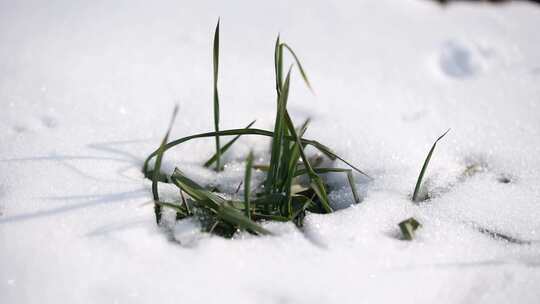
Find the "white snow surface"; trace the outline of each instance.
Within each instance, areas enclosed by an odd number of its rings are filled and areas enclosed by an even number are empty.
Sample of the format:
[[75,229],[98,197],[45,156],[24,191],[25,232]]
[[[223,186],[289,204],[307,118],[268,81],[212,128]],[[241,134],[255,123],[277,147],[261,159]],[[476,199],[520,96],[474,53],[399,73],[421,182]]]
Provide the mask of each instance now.
[[[444,7],[422,0],[324,1],[27,1],[0,1],[0,303],[493,303],[540,303],[540,6],[522,2],[499,6],[461,3]],[[308,215],[304,234],[290,224],[264,224],[277,235],[264,238],[241,234],[233,241],[199,234],[195,222],[181,222],[175,233],[187,246],[172,241],[155,225],[149,181],[139,172],[145,156],[158,146],[175,103],[181,105],[172,138],[213,130],[211,42],[215,21],[221,16],[221,54],[220,77],[222,129],[242,127],[256,117],[258,128],[272,128],[274,113],[273,47],[277,33],[296,50],[310,77],[316,94],[309,93],[294,70],[289,108],[296,123],[313,118],[306,137],[320,140],[375,178],[370,182],[357,176],[363,203],[326,215]],[[199,167],[213,152],[213,140],[196,140],[166,154],[166,170],[179,166],[196,179],[234,189],[243,176],[243,160],[250,148],[261,158],[268,149],[268,140],[246,136],[226,155],[229,165],[221,177]],[[438,145],[427,173],[427,186],[434,198],[416,206],[409,199],[423,161],[433,141],[448,128],[453,129]],[[399,240],[398,222],[413,216],[423,224],[413,242]],[[342,176],[331,177],[342,188],[330,194],[335,205],[347,206],[352,199]],[[478,226],[530,242],[515,244],[478,232]],[[475,168],[471,177],[462,175],[468,165]]]

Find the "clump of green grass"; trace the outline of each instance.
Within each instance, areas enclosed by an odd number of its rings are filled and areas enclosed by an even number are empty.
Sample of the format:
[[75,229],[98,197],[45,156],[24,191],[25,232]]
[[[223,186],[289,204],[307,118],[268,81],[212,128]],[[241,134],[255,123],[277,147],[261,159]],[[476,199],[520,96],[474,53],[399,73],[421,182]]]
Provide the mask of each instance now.
[[[172,122],[159,148],[150,154],[144,162],[143,171],[146,177],[152,179],[152,190],[154,198],[156,222],[160,225],[162,208],[172,208],[176,213],[176,219],[180,220],[189,217],[195,217],[201,222],[203,231],[231,238],[239,230],[244,230],[257,235],[267,235],[272,233],[259,224],[263,221],[293,222],[300,227],[307,213],[329,213],[333,212],[328,195],[328,188],[323,178],[323,174],[335,172],[346,174],[354,198],[355,204],[360,201],[354,182],[353,170],[362,175],[366,174],[336,154],[328,147],[316,141],[303,138],[310,121],[306,121],[297,129],[287,109],[293,66],[298,69],[303,80],[311,91],[311,87],[306,73],[297,56],[291,47],[281,41],[279,35],[276,41],[274,51],[275,84],[276,92],[276,113],[273,131],[252,128],[254,121],[244,128],[227,130],[219,130],[219,97],[217,85],[219,58],[219,20],[214,34],[213,55],[214,89],[214,132],[196,134],[167,142]],[[193,139],[215,137],[216,152],[203,166],[208,167],[215,163],[216,172],[222,170],[221,156],[243,135],[267,136],[272,139],[269,164],[254,166],[252,152],[247,157],[244,183],[244,199],[227,199],[230,195],[218,192],[214,189],[208,189],[189,178],[177,167],[170,177],[160,171],[162,158],[167,150]],[[331,160],[340,160],[350,168],[320,167],[320,163],[308,157],[304,149],[308,146],[312,146]],[[179,188],[181,199],[175,202],[164,202],[160,200],[158,192],[158,182],[172,183]],[[259,187],[251,187],[252,170],[266,171],[265,182]],[[285,52],[292,56],[294,64],[284,70],[284,63]],[[232,140],[221,147],[220,137],[235,136]],[[308,184],[300,184],[300,176],[307,176]],[[154,156],[156,159],[151,170],[149,165]]]

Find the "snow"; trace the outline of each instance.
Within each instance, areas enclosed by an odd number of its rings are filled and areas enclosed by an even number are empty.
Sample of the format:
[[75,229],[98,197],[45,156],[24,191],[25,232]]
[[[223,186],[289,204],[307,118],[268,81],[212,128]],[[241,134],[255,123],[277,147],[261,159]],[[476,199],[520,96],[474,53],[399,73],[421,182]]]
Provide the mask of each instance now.
[[[35,1],[0,2],[0,178],[0,303],[348,303],[538,303],[540,299],[540,55],[540,6],[518,2],[500,6],[460,3],[443,8],[422,0],[325,1],[219,2],[158,1],[152,4],[141,1],[57,1]],[[257,117],[257,127],[270,128],[275,108],[272,54],[277,33],[297,51],[311,79],[316,95],[306,90],[295,72],[289,105],[294,121],[313,118],[306,137],[319,139],[375,178],[372,182],[357,178],[364,202],[329,215],[309,215],[304,234],[289,224],[266,224],[277,236],[259,238],[242,233],[235,241],[193,233],[196,223],[185,222],[174,228],[174,236],[191,244],[184,247],[170,240],[154,223],[149,182],[139,173],[144,157],[158,145],[174,105],[178,102],[181,111],[171,136],[179,137],[212,129],[211,36],[218,15],[222,19],[220,81],[223,128],[242,127]],[[212,152],[212,140],[194,141],[167,154],[164,166],[170,171],[176,165],[199,181],[223,182],[231,190],[243,176],[242,160],[251,147],[260,158],[267,149],[267,140],[246,136],[227,156],[231,164],[221,177],[198,167]],[[417,206],[409,201],[422,161],[434,140],[448,128],[453,128],[437,147],[426,177],[434,198]],[[413,242],[400,241],[397,223],[413,215],[423,224]],[[521,245],[494,239],[477,231],[477,226],[532,242]],[[352,198],[347,187],[330,194],[336,205],[345,206]],[[471,176],[462,175],[467,166],[477,168]],[[344,182],[336,175],[334,183]],[[511,183],[499,182],[505,176]]]

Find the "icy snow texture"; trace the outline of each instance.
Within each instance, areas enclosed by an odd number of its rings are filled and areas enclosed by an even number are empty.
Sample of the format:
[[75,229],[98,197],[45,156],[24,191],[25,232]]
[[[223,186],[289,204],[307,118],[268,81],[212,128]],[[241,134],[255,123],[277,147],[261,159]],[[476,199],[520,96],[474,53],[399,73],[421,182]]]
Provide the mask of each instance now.
[[[318,1],[222,1],[214,3],[203,1],[67,1],[0,1],[0,9],[0,203],[0,303],[419,303],[540,303],[540,7],[521,2],[503,6],[457,4],[443,9],[430,1],[386,0],[338,2]],[[317,138],[371,174],[376,181],[359,185],[365,198],[361,204],[327,216],[309,215],[304,234],[287,224],[266,225],[280,236],[260,238],[242,234],[236,241],[207,236],[185,249],[155,228],[148,182],[139,173],[143,158],[159,143],[174,103],[179,103],[181,114],[173,130],[173,138],[211,129],[211,35],[218,16],[222,17],[221,87],[222,128],[240,127],[257,117],[257,127],[270,128],[275,107],[272,52],[277,32],[296,49],[310,75],[316,94],[310,95],[295,72],[289,107],[294,119],[314,118],[306,136]],[[212,140],[199,140],[169,153],[164,164],[169,171],[177,164],[200,180],[219,181],[213,173],[197,168],[212,152]],[[417,207],[408,200],[422,162],[433,140],[449,127],[453,129],[439,145],[427,174],[432,200]],[[226,174],[229,190],[242,178],[242,160],[251,146],[260,157],[267,148],[267,140],[246,137],[226,158],[235,163]],[[397,222],[414,215],[423,225],[413,242],[399,241]],[[474,225],[533,242],[526,246],[493,239],[477,231]],[[338,205],[350,202],[350,192],[345,188],[331,195]],[[176,233],[194,240],[198,237],[178,228]],[[475,174],[462,174],[469,165]]]

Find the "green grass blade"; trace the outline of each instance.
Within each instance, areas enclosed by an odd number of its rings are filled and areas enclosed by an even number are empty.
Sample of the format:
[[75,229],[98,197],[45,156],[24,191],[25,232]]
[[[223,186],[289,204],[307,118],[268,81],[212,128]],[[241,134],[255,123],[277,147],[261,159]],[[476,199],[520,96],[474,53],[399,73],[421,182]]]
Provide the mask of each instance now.
[[167,131],[158,149],[156,160],[153,171],[152,186],[152,191],[154,202],[154,210],[155,214],[156,222],[159,226],[161,219],[162,209],[160,205],[155,202],[159,202],[158,183],[160,179],[160,172],[162,160],[165,151],[165,147],[167,143],[169,135],[171,130],[178,111],[178,106],[175,106]]
[[294,137],[299,148],[299,151],[301,158],[308,173],[308,176],[310,180],[310,184],[320,201],[323,208],[325,212],[329,213],[333,212],[333,211],[330,205],[326,190],[323,183],[321,179],[315,172],[311,166],[308,159],[305,154],[303,148],[300,138],[298,137],[294,128],[292,123],[289,116],[287,114],[286,118],[290,121],[288,122],[290,134]]
[[293,195],[292,200],[296,203],[293,203],[293,211],[290,216],[288,220],[292,220],[298,216],[302,211],[306,210],[308,206],[312,203],[312,199],[302,195]]
[[224,221],[231,223],[238,226],[243,229],[251,231],[261,235],[271,235],[272,233],[268,230],[262,227],[249,219],[240,212],[233,208],[226,205],[220,207],[217,215]]
[[302,77],[305,83],[309,89],[313,92],[313,89],[309,81],[306,73],[303,67],[302,66],[300,61],[295,53],[290,46],[289,46],[285,43],[281,43],[281,46],[285,47],[291,54],[293,57],[299,70]]
[[177,215],[177,220],[183,218],[190,216],[190,214],[189,210],[185,209],[183,206],[165,202],[158,202],[155,204],[161,205],[159,206],[164,207],[172,209],[181,215],[178,217]]
[[[236,136],[231,140],[224,145],[223,145],[220,150],[220,155],[222,155],[239,139],[242,135],[240,134]],[[215,153],[209,160],[204,163],[204,167],[210,167],[213,163],[217,161],[218,157],[218,153]],[[256,119],[249,124],[245,127],[245,129],[249,129],[256,121]]]
[[264,172],[265,172],[269,171],[269,165],[259,164],[254,164],[253,167],[253,169],[260,170]]
[[182,189],[179,189],[179,191],[181,199],[183,206],[185,206],[186,211],[187,209],[188,214],[192,214],[192,213],[189,206],[188,201],[186,200]]
[[[339,168],[312,168],[314,172],[318,174],[331,173],[344,173],[351,172],[351,169]],[[295,174],[295,176],[299,176],[309,174],[309,171],[306,169],[299,169]]]
[[193,198],[196,203],[211,210],[222,221],[262,235],[269,235],[272,233],[265,229],[248,218],[241,212],[231,206],[233,202],[224,199],[205,189],[192,180],[187,178],[180,170],[176,169],[171,178],[171,179],[175,184]]
[[253,154],[251,150],[246,161],[245,177],[244,182],[244,193],[245,211],[246,217],[251,220],[250,209],[251,211],[250,200],[250,192],[252,167],[253,163]]
[[255,212],[254,214],[253,212],[253,217],[260,220],[271,220],[281,222],[287,222],[291,220],[287,217],[285,217],[277,215],[267,214],[259,213]]
[[[290,154],[290,156],[288,166],[289,173],[288,176],[294,177],[295,175],[296,168],[298,167],[298,162],[300,158],[299,148],[295,141],[291,144],[293,144]],[[306,131],[310,121],[311,120],[307,119],[298,130],[298,136],[302,137]],[[287,119],[290,120],[290,117]],[[288,113],[285,114],[288,115]]]
[[[216,132],[220,131],[219,130],[220,111],[219,106],[218,81],[219,55],[219,33],[220,21],[218,18],[218,22],[214,33],[213,50],[213,90],[214,88],[213,95],[214,121],[214,127]],[[216,152],[216,171],[221,171],[221,159],[220,138],[218,134],[215,138]]]
[[285,134],[285,115],[288,96],[288,92],[290,83],[290,70],[289,70],[279,97],[275,122],[274,127],[274,134],[272,142],[271,151],[270,167],[267,175],[266,188],[269,193],[278,192],[281,190],[277,187],[283,183],[279,180],[282,175],[280,170],[283,170],[283,157],[285,150],[285,144],[289,144],[284,140]]
[[418,202],[419,200],[418,196],[423,178],[428,166],[433,153],[438,142],[440,140],[451,130],[449,129],[441,135],[433,144],[424,162],[421,170],[417,180],[412,198],[413,202]]
[[282,53],[282,49],[280,41],[280,36],[278,35],[275,46],[274,55],[275,74],[276,78],[276,87],[277,97],[279,101],[279,96],[281,92],[282,82],[282,77],[283,71],[282,73],[283,68]]
[[[248,135],[254,135],[270,137],[274,137],[274,133],[270,131],[260,129],[251,128],[247,129],[233,129],[216,132],[210,132],[195,134],[172,141],[165,145],[164,150],[166,151],[171,148],[191,140],[199,138],[215,137],[216,135],[223,136]],[[318,141],[300,138],[300,141],[305,145],[310,145],[318,150],[332,159],[338,159],[346,164],[359,173],[369,177],[369,176],[345,160],[335,154],[331,149],[320,143]],[[150,160],[156,156],[158,152],[158,150],[151,152],[145,160],[143,166],[143,172],[147,177],[149,170],[148,168]],[[292,136],[286,136],[285,139],[289,141],[296,141]]]
[[348,171],[347,174],[348,181],[353,195],[354,200],[356,204],[360,203],[360,198],[358,194],[352,171]]
[[184,175],[179,169],[175,169],[174,173],[172,174],[171,179],[175,185],[176,185],[194,199],[197,203],[202,203],[215,212],[218,212],[221,206],[227,203],[227,200],[205,189],[201,186],[195,182]]
[[[159,182],[166,183],[170,183],[169,176],[161,172],[158,172],[158,176],[157,179]],[[154,179],[154,169],[150,170],[145,174],[145,178],[152,180]]]
[[[290,153],[288,165],[287,169],[287,173],[284,185],[284,190],[289,198],[290,198],[292,183],[295,176],[296,178],[296,172],[298,167],[298,163],[300,158],[300,147],[294,142]],[[298,133],[301,137],[305,132],[309,124],[310,120],[308,118],[300,128]],[[289,215],[292,211],[292,201],[293,200],[289,199]]]

